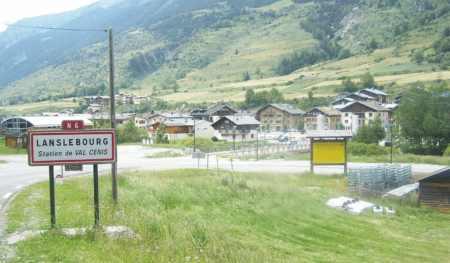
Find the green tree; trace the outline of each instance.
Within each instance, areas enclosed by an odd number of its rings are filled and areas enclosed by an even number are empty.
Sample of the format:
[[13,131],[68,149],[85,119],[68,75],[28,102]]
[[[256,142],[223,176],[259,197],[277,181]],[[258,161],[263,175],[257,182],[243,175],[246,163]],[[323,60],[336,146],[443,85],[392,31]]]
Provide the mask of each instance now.
[[382,128],[382,121],[379,114],[377,114],[373,121],[372,120],[369,124],[369,129],[371,134],[372,142],[377,144],[386,137],[386,132],[384,128],[383,126]]
[[345,127],[342,122],[338,122],[336,125],[335,129],[338,130],[344,130],[345,128]]
[[288,128],[287,124],[285,122],[283,125],[283,131],[286,132]]
[[403,139],[402,146],[402,151],[420,154],[424,154],[441,155],[450,141],[450,99],[447,95],[448,91],[437,89],[428,90],[419,86],[413,86],[411,89],[404,93],[399,107],[395,112],[394,118],[400,128],[400,134]]
[[424,58],[424,51],[422,50],[420,51],[418,51],[414,53],[412,60],[418,62],[416,63],[420,63],[423,62]]
[[298,120],[297,125],[297,130],[303,130],[304,128],[304,121],[302,120]]
[[270,124],[268,123],[266,123],[266,131],[270,130]]
[[353,138],[353,139],[355,142],[368,144],[373,143],[372,137],[369,129],[367,125],[366,125],[364,121],[360,126],[357,132]]
[[370,49],[374,50],[378,48],[378,44],[374,38],[372,38],[368,46],[368,49]]
[[243,80],[246,81],[250,80],[250,76],[248,71],[245,71],[243,74]]
[[340,90],[343,91],[351,93],[356,92],[358,89],[355,83],[355,82],[352,81],[350,77],[349,77],[345,79],[341,82]]
[[377,87],[377,85],[375,81],[373,76],[369,73],[371,72],[366,72],[361,78],[361,83],[363,88],[366,88]]
[[159,127],[156,132],[157,137],[156,138],[156,143],[164,144],[168,144],[169,142],[167,138],[166,136],[165,138],[165,134],[167,130],[166,125],[165,127],[164,123],[161,123]]
[[135,126],[132,119],[130,119],[125,126],[116,128],[117,132],[118,142],[121,143],[129,143],[140,142],[143,140],[141,139],[146,139],[148,138],[148,134],[146,130],[140,129]]

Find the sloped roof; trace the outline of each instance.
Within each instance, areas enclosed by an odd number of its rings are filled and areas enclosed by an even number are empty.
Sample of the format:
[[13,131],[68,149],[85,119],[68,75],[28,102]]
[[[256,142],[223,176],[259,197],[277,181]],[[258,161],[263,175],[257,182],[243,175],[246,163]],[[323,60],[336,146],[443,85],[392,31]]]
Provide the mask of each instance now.
[[259,112],[265,108],[269,106],[272,106],[280,110],[287,112],[291,114],[294,114],[301,115],[305,113],[303,110],[296,108],[295,109],[292,105],[286,104],[276,104],[272,103],[266,105],[257,111]]
[[253,117],[249,116],[238,116],[234,115],[232,116],[225,116],[221,118],[217,121],[212,124],[213,125],[214,125],[219,122],[225,118],[237,125],[258,125],[262,124]]
[[60,127],[62,123],[62,121],[73,120],[82,120],[84,123],[84,125],[93,125],[93,124],[89,119],[78,116],[35,116],[33,117],[14,117],[16,118],[20,118],[25,120],[31,123],[33,126],[38,127]]
[[449,184],[450,182],[450,167],[445,167],[441,169],[431,173],[420,179],[418,181],[422,183],[422,182],[437,183],[444,183]]
[[332,115],[339,115],[340,117],[341,113],[341,112],[333,108],[328,107],[324,106],[325,107],[315,107],[309,111],[304,114],[306,114],[314,110],[315,109],[316,109],[322,112],[327,115],[331,116]]
[[375,105],[367,102],[359,101],[355,101],[350,103],[349,103],[344,106],[340,111],[343,112],[347,109],[354,105],[358,103],[368,107],[376,111],[389,111],[391,110],[380,105]]
[[388,94],[372,87],[370,88],[366,88],[362,90],[375,94],[380,95],[388,96],[391,94]]
[[233,114],[237,112],[228,105],[220,104],[222,105],[216,105],[211,107],[206,110],[196,110],[190,114],[193,116],[209,116],[220,110],[225,107],[229,107],[232,112],[229,114]]
[[374,100],[375,98],[372,97],[365,94],[363,94],[358,91],[359,92],[355,92],[348,95],[347,97],[352,95],[356,95],[363,98]]

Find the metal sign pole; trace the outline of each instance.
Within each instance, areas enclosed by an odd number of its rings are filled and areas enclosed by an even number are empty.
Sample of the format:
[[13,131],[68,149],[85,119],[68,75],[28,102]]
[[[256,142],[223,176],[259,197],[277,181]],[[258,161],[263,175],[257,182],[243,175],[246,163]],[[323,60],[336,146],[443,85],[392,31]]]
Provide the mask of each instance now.
[[98,226],[99,224],[99,200],[98,181],[98,164],[94,164],[93,166],[94,184],[94,198],[95,216],[95,226]]
[[50,202],[51,224],[51,228],[55,228],[54,227],[56,223],[55,210],[55,202],[54,183],[54,166],[50,165],[52,166],[49,166],[49,175],[50,193]]
[[[109,35],[109,52],[110,74],[109,78],[110,86],[110,118],[111,128],[114,129],[116,128],[115,117],[115,103],[114,80],[114,67],[113,44],[113,30],[111,26],[108,31]],[[117,205],[118,201],[118,197],[117,174],[117,162],[111,164],[112,187],[112,193],[114,201]]]

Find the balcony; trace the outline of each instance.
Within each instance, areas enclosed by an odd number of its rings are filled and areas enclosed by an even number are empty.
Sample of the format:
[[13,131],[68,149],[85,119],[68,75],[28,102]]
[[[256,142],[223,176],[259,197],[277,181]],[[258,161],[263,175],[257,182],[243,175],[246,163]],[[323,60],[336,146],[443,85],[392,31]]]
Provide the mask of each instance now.
[[250,132],[250,130],[246,130],[244,131],[240,130],[236,130],[234,133],[232,130],[225,131],[227,130],[222,129],[224,130],[220,130],[218,131],[222,134],[230,134],[228,135],[237,134],[246,134]]

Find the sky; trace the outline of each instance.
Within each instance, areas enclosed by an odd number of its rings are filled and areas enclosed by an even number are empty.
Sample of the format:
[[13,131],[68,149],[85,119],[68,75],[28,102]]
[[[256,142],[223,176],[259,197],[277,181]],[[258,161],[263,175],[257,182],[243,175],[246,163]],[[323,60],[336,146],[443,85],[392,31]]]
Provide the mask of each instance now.
[[22,19],[40,16],[50,14],[54,14],[72,10],[100,1],[98,0],[0,0],[0,32],[3,32],[7,27],[4,23],[14,23]]

